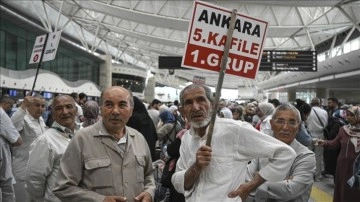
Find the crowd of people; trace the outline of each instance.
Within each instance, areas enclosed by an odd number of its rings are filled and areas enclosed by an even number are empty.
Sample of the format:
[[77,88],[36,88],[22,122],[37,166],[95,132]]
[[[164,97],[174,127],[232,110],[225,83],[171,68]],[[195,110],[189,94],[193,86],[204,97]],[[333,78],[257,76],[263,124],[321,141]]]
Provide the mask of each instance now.
[[[313,183],[327,177],[334,177],[334,202],[351,202],[360,201],[359,180],[360,144],[360,106],[340,105],[336,98],[327,98],[327,107],[317,98],[313,98],[309,104],[298,98],[295,103],[281,103],[276,98],[263,103],[255,100],[240,104],[221,99],[216,110],[213,94],[208,86],[193,84],[186,87],[180,92],[179,99],[169,106],[164,105],[160,100],[154,99],[149,105],[133,95],[131,91],[117,86],[107,88],[103,91],[99,102],[87,100],[85,94],[58,95],[51,100],[50,108],[51,114],[46,121],[42,116],[46,107],[46,100],[40,95],[26,96],[17,110],[11,115],[12,106],[15,102],[10,96],[4,95],[0,98],[1,127],[0,132],[1,155],[0,168],[0,201],[18,202],[97,201],[134,201],[138,202],[163,201],[167,202],[238,201],[254,202],[271,201],[298,201],[305,202],[309,200]],[[217,114],[212,134],[208,134],[211,117],[213,113]],[[155,169],[160,169],[164,176],[155,176]],[[206,145],[208,136],[212,137],[211,145]]]

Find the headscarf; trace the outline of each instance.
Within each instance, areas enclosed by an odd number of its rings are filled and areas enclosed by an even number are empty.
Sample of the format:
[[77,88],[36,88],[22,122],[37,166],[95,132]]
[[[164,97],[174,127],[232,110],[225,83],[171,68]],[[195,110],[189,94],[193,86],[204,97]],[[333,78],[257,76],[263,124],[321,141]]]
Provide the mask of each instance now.
[[85,102],[83,110],[83,115],[85,119],[83,122],[82,126],[85,127],[89,126],[95,123],[99,120],[99,105],[94,101],[90,100],[86,102]]
[[353,125],[349,123],[349,124],[344,126],[344,129],[351,138],[351,142],[354,144],[356,152],[359,152],[360,150],[360,107],[358,106],[353,106],[349,108],[348,111],[354,114],[355,122]]
[[271,116],[274,113],[275,109],[274,105],[270,103],[259,103],[259,105],[258,106],[261,111],[264,115],[264,116],[260,118],[263,119],[267,117],[267,116]]
[[221,109],[220,114],[221,112],[224,116],[224,118],[232,119],[233,117],[232,113],[230,109],[226,107],[225,107]]
[[338,120],[339,120],[342,125],[346,125],[347,124],[346,117],[346,111],[341,109],[337,110],[332,114],[332,117]]
[[233,114],[236,110],[239,114],[239,116],[238,120],[244,121],[244,115],[245,111],[244,107],[240,106],[242,105],[239,105],[235,106],[232,110]]
[[161,120],[164,124],[169,123],[174,123],[175,121],[175,117],[170,111],[166,110],[162,112],[161,112],[159,116]]
[[173,105],[168,109],[172,112],[170,113],[174,113],[174,111],[178,110],[178,107],[174,105]]

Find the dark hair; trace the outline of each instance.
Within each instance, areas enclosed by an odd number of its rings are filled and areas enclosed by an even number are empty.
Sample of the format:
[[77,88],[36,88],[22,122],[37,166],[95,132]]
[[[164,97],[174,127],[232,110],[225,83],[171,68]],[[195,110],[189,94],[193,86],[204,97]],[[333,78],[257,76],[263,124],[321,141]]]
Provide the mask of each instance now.
[[305,103],[298,108],[300,109],[298,109],[301,115],[301,120],[304,121],[305,121],[305,115],[309,114],[311,111],[311,106],[309,104]]
[[79,94],[74,92],[69,95],[74,99],[76,99],[80,96],[77,95]]
[[280,105],[280,101],[277,99],[272,99],[268,101],[270,102],[268,103],[272,103],[275,107],[278,107]]
[[87,96],[85,93],[81,93],[78,95],[80,100],[81,99],[88,97]]
[[214,101],[214,98],[210,88],[204,85],[198,84],[193,84],[186,86],[180,93],[180,103],[183,107],[184,105],[184,99],[183,95],[186,90],[188,90],[196,88],[203,88],[205,92],[207,98],[213,105]]
[[157,99],[153,99],[151,105],[152,106],[156,104],[160,104],[161,102],[161,101]]
[[339,104],[339,102],[337,98],[331,97],[326,100],[334,102],[338,104]]

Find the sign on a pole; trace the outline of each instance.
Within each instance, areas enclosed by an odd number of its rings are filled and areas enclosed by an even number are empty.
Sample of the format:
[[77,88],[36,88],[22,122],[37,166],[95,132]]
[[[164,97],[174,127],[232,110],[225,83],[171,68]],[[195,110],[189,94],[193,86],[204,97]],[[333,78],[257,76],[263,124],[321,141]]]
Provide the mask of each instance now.
[[[198,1],[195,1],[192,19],[190,21],[184,56],[182,62],[183,67],[216,71],[220,70],[221,59],[223,55],[227,36],[227,31],[230,26],[231,10],[214,5]],[[241,14],[237,14],[227,63],[226,68],[226,73],[238,76],[254,79],[258,71],[262,55],[263,46],[268,26],[268,22]]]
[[55,58],[58,46],[59,41],[61,36],[61,31],[56,31],[58,32],[49,33],[49,34],[46,45],[42,62],[53,60]]
[[37,63],[41,61],[40,60],[44,46],[46,38],[46,35],[40,35],[42,36],[37,36],[35,42],[32,53],[30,59],[29,64]]

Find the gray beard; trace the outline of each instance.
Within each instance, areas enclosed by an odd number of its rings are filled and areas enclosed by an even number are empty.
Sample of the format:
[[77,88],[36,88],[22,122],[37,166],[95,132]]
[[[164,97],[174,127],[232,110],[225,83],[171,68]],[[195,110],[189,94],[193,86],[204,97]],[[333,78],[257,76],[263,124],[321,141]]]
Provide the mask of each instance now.
[[214,110],[209,110],[207,115],[205,119],[201,122],[196,122],[190,121],[190,126],[194,128],[200,128],[204,127],[208,125],[211,119],[212,111]]

